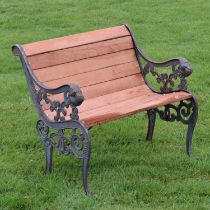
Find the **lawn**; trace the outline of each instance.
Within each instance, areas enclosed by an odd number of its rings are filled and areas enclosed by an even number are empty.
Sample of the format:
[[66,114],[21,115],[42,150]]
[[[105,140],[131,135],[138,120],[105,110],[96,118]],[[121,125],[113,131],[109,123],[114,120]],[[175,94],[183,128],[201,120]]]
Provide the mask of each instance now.
[[[210,0],[147,0],[83,0],[79,1],[67,0],[21,0],[0,0],[0,105],[1,109],[0,116],[0,209],[5,210],[13,209],[30,210],[46,209],[50,210],[87,209],[143,209],[147,210],[154,209],[199,210],[210,209],[210,79],[209,75],[210,59]],[[118,25],[124,23],[128,23],[134,31],[141,49],[150,57],[156,60],[164,60],[178,56],[186,57],[193,67],[193,73],[188,80],[188,88],[197,95],[199,106],[199,118],[193,140],[193,153],[190,158],[185,155],[185,142],[186,126],[176,123],[167,123],[157,119],[153,142],[152,145],[145,141],[147,125],[147,114],[142,113],[95,127],[90,131],[92,139],[92,154],[90,164],[89,182],[93,194],[90,198],[84,195],[81,183],[81,161],[71,156],[61,156],[55,151],[54,156],[54,167],[52,175],[46,176],[44,172],[45,165],[44,148],[35,129],[35,124],[38,118],[30,98],[23,72],[19,60],[11,54],[11,45],[17,43],[25,43]]]

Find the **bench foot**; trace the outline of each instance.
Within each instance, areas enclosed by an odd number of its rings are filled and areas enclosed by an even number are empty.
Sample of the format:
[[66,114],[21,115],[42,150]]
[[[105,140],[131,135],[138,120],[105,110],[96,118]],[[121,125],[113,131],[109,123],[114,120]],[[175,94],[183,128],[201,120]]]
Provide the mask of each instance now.
[[196,126],[198,115],[198,106],[197,101],[195,97],[193,97],[192,100],[192,105],[193,107],[192,114],[189,120],[188,125],[187,135],[186,142],[186,151],[188,156],[190,156],[192,152],[192,148],[191,146],[192,142],[192,138],[195,126]]
[[46,174],[50,174],[52,171],[52,160],[53,150],[53,146],[49,145],[47,146],[45,146],[46,160]]
[[91,151],[91,146],[90,137],[87,129],[83,124],[78,121],[75,121],[69,122],[68,127],[64,129],[54,129],[54,127],[50,133],[49,131],[49,127],[41,120],[40,119],[37,123],[37,130],[40,135],[40,137],[43,142],[45,146],[46,158],[46,172],[47,174],[51,173],[52,169],[52,159],[53,147],[57,148],[61,155],[62,154],[71,154],[78,158],[82,160],[82,173],[83,187],[86,195],[90,195],[90,191],[88,185],[88,165],[90,157]]
[[149,141],[151,141],[153,136],[155,124],[156,117],[156,113],[154,109],[149,110],[147,111],[148,117],[148,128],[147,135],[146,139]]
[[198,112],[198,106],[196,98],[193,95],[192,98],[182,101],[177,105],[171,104],[165,105],[163,110],[162,110],[158,108],[155,109],[155,112],[157,112],[162,120],[164,120],[170,122],[178,121],[183,123],[184,124],[188,125],[187,135],[186,140],[186,151],[187,155],[190,155],[192,151],[191,147],[192,141],[193,132],[197,122]]
[[83,159],[82,173],[83,179],[83,187],[86,195],[90,195],[90,192],[88,184],[88,166],[90,155],[90,147],[85,153],[85,155]]

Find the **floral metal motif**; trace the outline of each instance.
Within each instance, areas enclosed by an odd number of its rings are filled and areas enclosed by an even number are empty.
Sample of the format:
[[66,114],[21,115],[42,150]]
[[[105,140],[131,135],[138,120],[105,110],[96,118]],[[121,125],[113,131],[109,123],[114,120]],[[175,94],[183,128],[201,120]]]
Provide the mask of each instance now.
[[[84,101],[84,97],[78,85],[72,83],[68,84],[55,88],[48,88],[41,83],[36,77],[33,73],[25,53],[23,49],[20,45],[14,45],[12,48],[13,53],[19,56],[21,61],[28,85],[29,90],[31,93],[32,99],[40,116],[41,120],[37,122],[36,128],[39,133],[41,138],[45,145],[46,161],[46,174],[51,173],[52,169],[52,159],[53,147],[57,148],[61,153],[68,154],[72,154],[81,159],[82,159],[82,177],[84,190],[86,194],[89,194],[88,179],[88,164],[90,157],[91,150],[91,146],[90,137],[87,129],[79,119],[77,106],[78,106]],[[51,112],[55,114],[54,121],[50,121],[43,110],[43,104],[48,104]],[[67,110],[69,107],[71,111],[70,118],[66,119],[67,114]],[[56,101],[54,95],[58,95],[63,98]],[[68,134],[67,131],[72,131]]]
[[60,122],[65,121],[65,118],[67,114],[67,110],[70,106],[72,110],[70,117],[73,120],[79,120],[78,111],[76,105],[81,104],[84,99],[80,90],[75,84],[72,89],[72,84],[68,89],[64,90],[62,94],[63,94],[63,101],[53,100],[49,97],[55,94],[49,94],[47,90],[42,88],[39,88],[39,90],[36,90],[36,88],[34,88],[34,91],[37,96],[37,99],[39,104],[43,101],[45,102],[43,103],[49,104],[49,107],[50,111],[55,113],[54,119],[56,122]]
[[78,158],[82,159],[83,157],[84,152],[85,148],[85,138],[81,129],[79,128],[70,128],[67,130],[72,130],[70,135],[66,133],[65,132],[67,129],[58,129],[50,131],[49,127],[41,120],[40,119],[37,123],[36,127],[39,134],[45,146],[49,146],[51,145],[56,148],[57,148],[61,155],[62,154],[72,154]]
[[162,120],[170,121],[171,122],[176,121],[180,121],[185,124],[187,124],[190,122],[192,114],[194,110],[194,105],[192,100],[188,100],[184,101],[181,101],[178,106],[177,106],[173,104],[169,104],[164,106],[164,110],[161,110],[157,108],[155,110],[159,115]]
[[187,90],[187,82],[186,78],[190,73],[190,67],[186,66],[184,67],[183,65],[179,64],[176,63],[171,65],[172,69],[172,72],[168,74],[166,73],[159,73],[155,70],[155,66],[151,63],[147,63],[144,67],[142,71],[144,78],[149,73],[151,73],[152,76],[156,77],[156,80],[159,85],[160,83],[160,89],[161,93],[165,93],[172,92],[174,89],[175,84],[175,80],[179,79],[178,90]]

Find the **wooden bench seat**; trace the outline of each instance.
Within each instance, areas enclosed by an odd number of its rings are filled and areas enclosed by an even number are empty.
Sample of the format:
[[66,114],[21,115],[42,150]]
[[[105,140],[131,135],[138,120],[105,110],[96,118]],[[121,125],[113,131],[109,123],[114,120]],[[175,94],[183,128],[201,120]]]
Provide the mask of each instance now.
[[[159,94],[152,92],[147,86],[143,85],[112,93],[87,100],[85,100],[83,104],[78,108],[79,112],[80,120],[84,122],[87,127],[91,127],[94,125],[103,123],[111,120],[118,119],[122,117],[137,113],[137,112],[146,111],[154,108],[172,103],[178,102],[181,100],[185,100],[190,98],[193,96],[189,93],[183,92],[177,92],[165,94]],[[49,119],[53,121],[54,115],[48,108],[45,112]],[[67,115],[68,117],[70,114],[70,110]]]
[[[192,71],[191,67],[186,59],[178,57],[164,62],[155,62],[145,56],[138,46],[131,29],[126,25],[119,26],[52,39],[22,45],[14,45],[12,49],[14,54],[20,57],[33,101],[41,118],[37,123],[37,130],[45,145],[46,155],[46,172],[49,173],[52,169],[52,147],[57,148],[61,153],[72,154],[83,160],[83,184],[85,192],[89,194],[87,179],[88,163],[90,156],[90,136],[88,130],[92,126],[127,116],[138,112],[147,111],[149,119],[147,137],[148,141],[152,139],[156,116],[157,113],[161,119],[168,121],[180,121],[188,126],[188,130],[186,143],[187,147],[187,154],[191,154],[191,141],[193,132],[197,119],[197,102],[193,94],[187,91],[187,82],[186,78],[190,75]],[[150,84],[147,77],[149,75],[153,76],[159,85],[159,89],[153,88]],[[171,72],[167,73],[163,73],[159,72],[159,68],[166,68],[171,68]],[[158,108],[163,105],[163,109]],[[65,132],[70,129],[70,133]]]

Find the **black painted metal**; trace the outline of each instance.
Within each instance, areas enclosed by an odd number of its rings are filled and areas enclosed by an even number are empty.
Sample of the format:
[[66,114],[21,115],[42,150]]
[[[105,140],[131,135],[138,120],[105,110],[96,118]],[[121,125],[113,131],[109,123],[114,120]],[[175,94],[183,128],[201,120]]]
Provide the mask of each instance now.
[[155,124],[156,117],[156,113],[155,109],[152,109],[147,111],[148,117],[148,128],[147,135],[146,139],[149,141],[151,141],[153,136]]
[[[20,45],[14,45],[12,48],[13,53],[19,56],[21,61],[31,95],[36,108],[39,114],[41,120],[37,121],[37,130],[45,146],[46,158],[46,173],[50,173],[52,170],[52,157],[53,147],[57,148],[61,154],[72,154],[78,158],[82,159],[83,164],[82,168],[83,180],[83,185],[85,193],[89,195],[88,180],[88,164],[90,156],[91,150],[90,136],[89,135],[88,130],[84,125],[79,119],[77,106],[78,106],[84,101],[84,97],[79,87],[75,84],[64,85],[60,87],[53,89],[48,88],[39,82],[39,81],[33,73],[29,64],[27,58],[23,49]],[[54,115],[54,121],[49,120],[49,119],[45,114],[42,109],[41,103],[45,103],[50,106],[50,110]],[[56,94],[63,94],[63,102],[53,100],[48,96]],[[67,112],[66,110],[70,108],[72,111],[70,115],[70,120],[66,120]],[[67,129],[72,131],[70,135],[64,134]],[[77,132],[79,129],[80,133]]]
[[[189,63],[185,58],[179,57],[171,59],[167,61],[161,62],[154,61],[147,57],[138,46],[137,42],[131,29],[128,25],[125,25],[126,29],[127,28],[131,35],[136,55],[142,74],[146,83],[149,87],[151,89],[155,92],[160,93],[167,93],[181,90],[186,91],[187,89],[187,82],[186,77],[188,77],[192,72],[192,68]],[[147,80],[146,75],[150,72],[152,76],[156,77],[156,81],[161,85],[160,87],[160,91],[157,91],[152,87],[151,86]],[[168,74],[166,73],[158,73],[155,69],[155,67],[170,67],[172,68],[172,72]],[[179,77],[180,81],[180,82],[178,86],[178,89],[174,90],[174,81],[178,79]],[[147,62],[144,66],[142,61]]]
[[[91,142],[88,130],[85,126],[79,119],[78,111],[77,107],[84,101],[84,97],[79,87],[75,84],[64,85],[55,89],[51,89],[41,84],[33,73],[29,64],[23,48],[19,45],[14,45],[12,48],[13,53],[19,56],[21,61],[31,95],[36,108],[41,119],[37,122],[37,130],[45,146],[46,158],[46,173],[51,173],[52,169],[52,158],[53,148],[57,148],[61,154],[71,154],[81,159],[83,163],[82,165],[83,185],[85,193],[89,195],[88,178],[88,164],[91,152]],[[159,94],[173,92],[183,91],[187,92],[187,84],[186,77],[192,73],[192,69],[187,60],[180,57],[163,62],[159,62],[153,61],[144,55],[144,53],[139,49],[133,33],[127,24],[125,26],[129,31],[133,40],[134,48],[144,80],[151,90]],[[191,155],[191,142],[194,129],[197,121],[198,111],[196,98],[193,96],[192,98],[186,101],[181,101],[179,105],[177,106],[170,104],[166,105],[164,111],[158,108],[147,111],[149,120],[148,126],[147,139],[150,140],[152,139],[155,123],[156,113],[158,113],[161,119],[172,122],[173,121],[179,121],[188,125],[187,140],[186,139],[187,154]],[[156,78],[157,83],[160,84],[160,91],[155,91],[149,84],[146,77],[149,73]],[[49,120],[49,119],[43,111],[40,103],[44,103],[50,105],[50,110],[54,115],[54,121]],[[155,69],[159,67],[172,67],[172,72],[168,74],[164,73],[158,73]],[[63,94],[63,102],[53,100],[48,95]],[[174,90],[174,81],[178,79],[180,82],[177,90]],[[67,109],[71,109],[70,120],[67,120]],[[170,111],[174,109],[175,115]],[[71,131],[70,133],[66,133],[66,130]],[[144,61],[146,64],[142,65]]]
[[[179,57],[171,59],[167,61],[161,62],[154,61],[147,57],[138,46],[137,42],[132,31],[129,26],[125,24],[126,29],[127,28],[131,35],[136,55],[139,65],[142,74],[145,82],[152,91],[161,94],[165,94],[169,93],[182,91],[190,93],[187,90],[187,82],[186,78],[192,73],[192,68],[189,63],[185,58]],[[181,101],[179,105],[177,106],[173,104],[169,104],[165,106],[164,112],[158,108],[151,110],[147,111],[149,121],[148,124],[147,140],[152,140],[154,130],[156,115],[157,112],[161,119],[171,122],[175,121],[179,121],[183,123],[188,125],[188,128],[186,142],[186,150],[188,155],[192,154],[191,153],[191,145],[193,132],[197,121],[198,113],[198,105],[195,97],[192,93],[192,98],[185,101]],[[160,84],[160,91],[156,91],[148,82],[146,76],[149,73],[156,78],[157,83]],[[165,73],[159,73],[154,69],[158,67],[171,67],[172,71],[170,74]],[[175,80],[179,79],[179,84],[177,89],[174,89]],[[147,64],[143,65],[143,60]],[[176,114],[176,116],[172,111],[173,109]]]
[[193,95],[193,97],[189,99],[184,101],[180,101],[180,102],[177,106],[172,104],[167,104],[169,105],[164,106],[164,110],[161,110],[158,108],[155,109],[156,113],[158,113],[161,119],[167,121],[171,122],[178,121],[182,122],[184,124],[188,125],[188,128],[186,142],[186,151],[188,155],[190,155],[192,151],[191,146],[193,132],[197,121],[198,113],[198,107],[196,98]]

